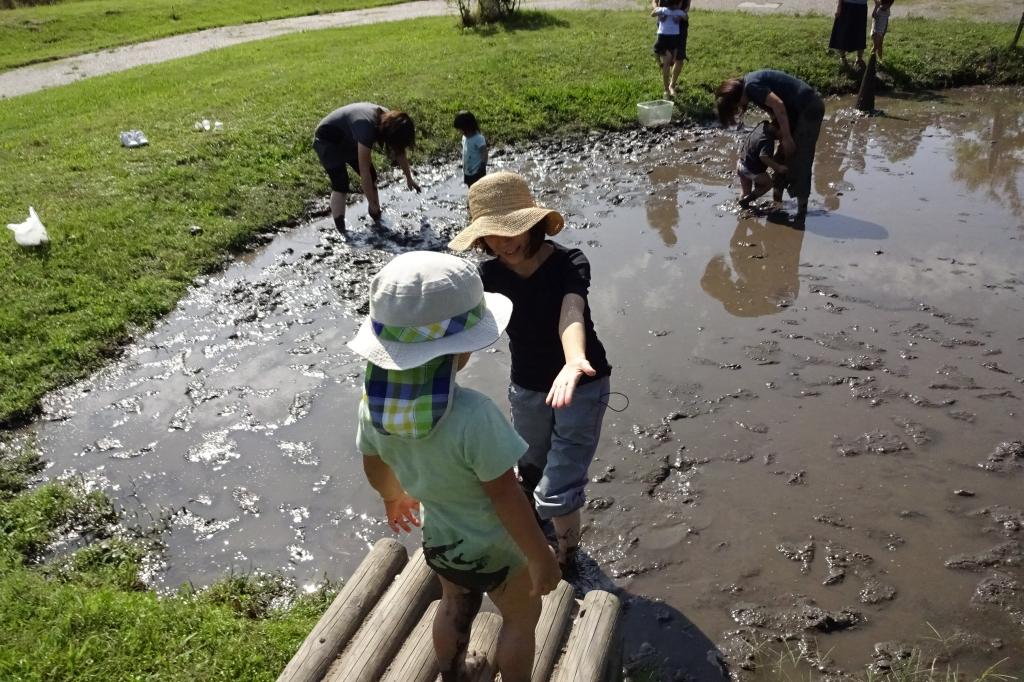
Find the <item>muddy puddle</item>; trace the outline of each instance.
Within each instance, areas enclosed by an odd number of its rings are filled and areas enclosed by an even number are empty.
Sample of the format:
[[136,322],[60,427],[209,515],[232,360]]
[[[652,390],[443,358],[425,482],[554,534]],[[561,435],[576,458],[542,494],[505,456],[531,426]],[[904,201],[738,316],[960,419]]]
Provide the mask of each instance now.
[[[626,661],[632,666],[665,666],[665,680],[720,680],[723,662],[741,679],[759,679],[746,662],[759,644],[774,637],[802,656],[831,677],[894,665],[914,646],[970,673],[1004,659],[1000,672],[1024,671],[1024,345],[1024,91],[980,89],[946,93],[927,100],[880,99],[888,117],[861,118],[847,100],[831,101],[819,148],[810,216],[802,232],[755,213],[738,214],[734,199],[735,134],[696,128],[604,134],[495,154],[494,166],[528,173],[542,201],[567,213],[560,241],[584,248],[593,265],[592,312],[614,368],[615,412],[609,411],[589,493],[585,547],[592,560],[584,585],[618,586],[630,607]],[[348,576],[372,542],[388,534],[379,502],[364,481],[352,438],[362,367],[343,345],[357,327],[368,278],[396,250],[441,247],[465,221],[465,192],[452,165],[425,170],[423,195],[384,191],[391,227],[383,234],[369,232],[362,205],[350,211],[351,235],[340,237],[325,218],[288,231],[219,275],[201,280],[175,312],[108,369],[47,399],[45,416],[34,427],[53,476],[81,476],[141,516],[169,514],[170,529],[157,587],[205,583],[231,570],[278,569],[310,588],[326,577]],[[462,380],[504,404],[509,355],[501,348],[474,357]]]

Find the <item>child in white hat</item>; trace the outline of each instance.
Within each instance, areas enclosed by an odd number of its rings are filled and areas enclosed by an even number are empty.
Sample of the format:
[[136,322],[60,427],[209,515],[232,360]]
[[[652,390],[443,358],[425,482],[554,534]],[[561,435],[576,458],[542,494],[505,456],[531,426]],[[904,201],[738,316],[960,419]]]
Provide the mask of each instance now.
[[557,587],[560,569],[519,486],[513,467],[528,448],[492,401],[482,394],[456,385],[455,373],[467,363],[471,352],[493,345],[507,325],[513,309],[509,299],[499,294],[485,293],[476,268],[458,257],[432,252],[410,252],[393,258],[373,279],[370,289],[370,315],[348,347],[368,360],[356,436],[367,478],[384,500],[389,526],[397,532],[421,525],[415,514],[423,504],[423,555],[442,583],[443,593],[432,632],[442,680],[456,680],[469,639],[469,628],[486,592],[501,612],[503,620],[497,655],[498,666],[505,682],[528,682],[533,666],[534,632],[541,608],[540,597]]
[[511,382],[509,390],[513,426],[530,446],[518,462],[518,472],[525,491],[531,496],[540,522],[553,527],[564,578],[573,582],[579,570],[577,555],[588,470],[596,452],[609,392],[611,368],[601,341],[597,337],[587,298],[590,285],[590,264],[583,252],[547,239],[561,231],[565,220],[558,212],[536,205],[525,180],[516,173],[502,172],[486,175],[469,189],[469,205],[472,222],[448,244],[456,252],[475,246],[495,257],[480,266],[485,290],[509,296],[514,307],[508,327],[511,356]]

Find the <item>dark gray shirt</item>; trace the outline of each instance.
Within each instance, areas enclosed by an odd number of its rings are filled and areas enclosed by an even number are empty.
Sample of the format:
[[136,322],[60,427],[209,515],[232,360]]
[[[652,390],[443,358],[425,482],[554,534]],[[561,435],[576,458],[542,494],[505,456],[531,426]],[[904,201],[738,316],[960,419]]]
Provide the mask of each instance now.
[[357,145],[361,144],[371,148],[377,140],[379,113],[388,110],[376,104],[364,102],[360,102],[347,105],[335,110],[322,119],[316,129],[314,142],[328,143],[330,149],[329,156],[333,156],[335,161],[334,165],[342,165],[346,163],[357,164]]
[[750,172],[757,174],[765,173],[767,167],[759,157],[763,154],[771,157],[774,150],[774,139],[768,131],[766,125],[763,121],[752,129],[747,138],[744,151],[743,164]]
[[743,79],[744,87],[744,93],[750,101],[767,112],[771,113],[771,109],[766,105],[766,99],[769,93],[773,93],[782,100],[785,106],[791,130],[795,127],[801,110],[817,97],[815,90],[805,82],[784,72],[768,69],[748,73]]

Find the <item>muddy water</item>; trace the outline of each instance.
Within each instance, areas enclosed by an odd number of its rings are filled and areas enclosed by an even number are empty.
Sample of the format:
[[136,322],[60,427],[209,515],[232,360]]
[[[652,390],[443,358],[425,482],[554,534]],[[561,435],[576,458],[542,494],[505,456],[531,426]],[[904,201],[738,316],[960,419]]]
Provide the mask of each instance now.
[[[753,647],[767,638],[782,638],[830,673],[883,668],[912,644],[970,672],[1007,657],[1001,671],[1024,671],[1024,456],[1021,412],[1024,395],[1024,118],[1020,90],[972,90],[921,101],[885,99],[888,117],[860,118],[842,101],[831,102],[819,147],[810,217],[801,232],[758,212],[739,213],[734,200],[735,135],[700,128],[626,132],[497,153],[493,165],[527,172],[544,203],[564,209],[569,224],[558,240],[584,248],[594,267],[591,306],[614,368],[614,396],[593,473],[584,545],[591,559],[582,585],[618,586],[631,607],[626,649],[631,665],[665,665],[667,679],[719,680],[723,659],[735,675],[757,678],[743,669]],[[364,482],[352,442],[362,366],[343,346],[358,324],[368,278],[395,250],[440,247],[464,222],[465,193],[450,165],[430,168],[423,196],[386,191],[390,228],[376,234],[350,212],[351,235],[342,239],[324,219],[279,235],[264,248],[197,286],[170,317],[99,376],[51,396],[36,430],[54,476],[78,475],[108,491],[142,519],[165,512],[171,523],[158,584],[205,583],[229,570],[279,569],[305,585],[351,572],[370,543],[387,534],[376,497]],[[504,402],[506,348],[476,355],[462,380]]]

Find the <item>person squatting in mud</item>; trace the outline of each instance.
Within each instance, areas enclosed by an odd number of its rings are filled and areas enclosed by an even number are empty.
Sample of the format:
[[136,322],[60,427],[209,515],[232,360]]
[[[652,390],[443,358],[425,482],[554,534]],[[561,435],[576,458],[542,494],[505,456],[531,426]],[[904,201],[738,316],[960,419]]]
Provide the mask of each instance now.
[[769,168],[777,175],[785,175],[787,168],[778,159],[782,159],[781,152],[777,157],[775,148],[779,135],[778,123],[773,119],[762,121],[753,127],[745,140],[736,168],[741,184],[740,206],[747,207],[750,203],[766,193],[773,185],[773,179],[767,172]]
[[807,83],[781,71],[766,69],[749,73],[742,77],[723,81],[717,90],[715,107],[721,126],[727,127],[737,123],[737,118],[751,102],[777,120],[787,173],[775,176],[773,198],[775,202],[782,202],[784,189],[797,200],[798,210],[795,221],[799,226],[805,222],[811,186],[812,168],[817,140],[824,114],[824,103],[820,95]]
[[486,592],[502,614],[497,653],[497,665],[505,682],[529,682],[534,658],[534,633],[541,607],[541,596],[553,590],[559,582],[559,567],[519,486],[513,467],[528,447],[489,397],[456,384],[456,373],[467,363],[471,352],[495,344],[512,316],[512,303],[501,294],[487,293],[474,265],[452,255],[421,251],[401,254],[386,264],[370,283],[370,314],[348,346],[367,361],[356,436],[367,479],[384,500],[388,523],[395,532],[420,525],[416,512],[423,503],[423,556],[442,584],[443,594],[433,625],[433,641],[443,681],[450,682],[464,676],[471,623]]
[[513,426],[530,446],[517,464],[521,485],[533,502],[540,523],[554,531],[563,576],[571,582],[578,568],[577,555],[588,470],[596,451],[609,391],[611,367],[594,327],[587,299],[590,282],[590,264],[583,253],[544,238],[560,232],[565,221],[558,212],[536,205],[525,180],[515,173],[501,172],[485,176],[468,190],[471,224],[450,241],[449,248],[456,252],[475,247],[495,257],[480,264],[485,290],[502,294],[513,300],[513,309],[508,328],[511,356],[511,378],[509,396]]
[[377,173],[372,161],[372,149],[376,143],[382,146],[392,162],[402,169],[409,189],[420,193],[421,189],[413,178],[406,151],[415,146],[415,124],[407,113],[389,110],[374,103],[360,102],[343,106],[324,117],[316,127],[312,146],[329,178],[331,186],[330,209],[337,229],[345,231],[345,204],[347,196],[351,191],[347,167],[351,167],[360,177],[360,185],[368,203],[368,213],[374,221],[379,221],[382,214],[377,188]]

